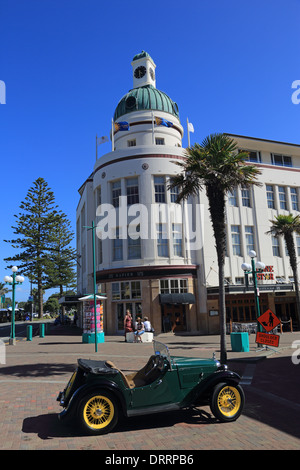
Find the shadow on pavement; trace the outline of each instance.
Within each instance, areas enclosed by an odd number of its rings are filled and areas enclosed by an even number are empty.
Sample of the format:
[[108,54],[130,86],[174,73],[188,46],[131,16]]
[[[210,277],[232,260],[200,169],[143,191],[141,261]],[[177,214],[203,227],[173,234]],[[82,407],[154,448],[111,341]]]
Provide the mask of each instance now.
[[57,363],[52,364],[46,363],[39,363],[37,364],[26,364],[14,366],[6,367],[1,367],[0,372],[0,379],[2,376],[6,378],[9,376],[13,377],[26,378],[49,377],[57,375],[61,375],[74,372],[77,366],[73,364]]
[[[170,413],[161,413],[154,415],[147,415],[147,420],[141,420],[139,416],[121,420],[119,424],[111,433],[138,431],[150,429],[157,429],[161,427],[167,427],[174,426],[178,424],[184,424],[188,426],[192,426],[207,425],[213,423],[217,423],[217,420],[211,415],[204,410],[194,410],[178,411]],[[67,425],[58,420],[58,414],[46,414],[37,416],[25,418],[23,422],[22,431],[27,434],[33,433],[37,435],[40,439],[45,440],[54,438],[77,437],[85,435],[75,426]]]
[[244,387],[246,398],[246,406],[244,411],[244,415],[297,438],[300,438],[300,429],[299,425],[300,419],[300,401],[299,397],[300,383],[300,365],[293,364],[290,356],[273,356],[264,361],[260,361],[256,365],[251,385]]

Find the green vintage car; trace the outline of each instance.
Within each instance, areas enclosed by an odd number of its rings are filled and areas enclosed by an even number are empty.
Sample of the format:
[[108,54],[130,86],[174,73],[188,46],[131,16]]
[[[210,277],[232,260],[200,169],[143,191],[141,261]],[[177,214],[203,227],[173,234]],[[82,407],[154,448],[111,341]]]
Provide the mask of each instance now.
[[149,359],[146,365],[139,371],[126,375],[110,361],[78,359],[78,366],[66,387],[57,398],[64,410],[59,414],[59,418],[79,425],[85,433],[94,434],[104,434],[110,432],[117,424],[122,416],[128,417],[137,416],[201,406],[209,405],[214,416],[222,422],[228,422],[236,420],[241,414],[244,404],[244,393],[239,383],[240,377],[234,372],[228,370],[226,365],[222,365],[215,358],[209,359],[202,359],[187,357],[171,356],[168,347],[154,340],[154,353]]

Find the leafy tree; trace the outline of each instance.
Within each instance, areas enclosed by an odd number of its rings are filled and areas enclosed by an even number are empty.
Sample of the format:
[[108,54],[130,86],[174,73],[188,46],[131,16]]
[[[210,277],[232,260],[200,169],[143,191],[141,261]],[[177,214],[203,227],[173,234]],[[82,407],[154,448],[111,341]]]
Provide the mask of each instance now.
[[54,241],[54,236],[55,230],[60,222],[60,214],[57,209],[59,208],[55,203],[54,193],[50,189],[46,181],[42,178],[38,178],[29,189],[24,201],[20,205],[21,212],[15,216],[17,225],[12,227],[17,238],[5,241],[12,244],[13,248],[18,249],[19,253],[13,257],[6,258],[5,262],[17,261],[21,272],[33,282],[37,284],[38,296],[39,316],[42,317],[43,309],[43,286],[48,284],[47,263],[46,264],[49,248]]
[[60,305],[57,298],[55,297],[50,296],[48,300],[46,301],[45,306],[45,310],[50,312],[53,313],[58,313],[60,306]]
[[186,158],[184,162],[177,162],[181,169],[181,173],[173,177],[170,188],[179,187],[178,202],[198,193],[205,188],[209,206],[209,210],[215,238],[219,273],[219,302],[221,363],[227,362],[226,338],[226,322],[225,299],[224,272],[226,241],[225,206],[226,194],[238,186],[248,186],[252,184],[260,184],[255,180],[260,173],[257,167],[245,162],[247,152],[239,152],[235,141],[225,134],[212,134],[204,139],[202,143],[187,148],[185,154]]
[[298,322],[300,328],[300,304],[299,285],[299,281],[297,267],[297,259],[294,240],[293,235],[294,232],[300,234],[300,215],[293,216],[293,214],[286,215],[282,215],[275,216],[275,220],[270,221],[272,225],[270,230],[266,233],[273,235],[277,237],[280,236],[284,238],[289,257],[291,269],[292,269],[295,287],[296,299]]
[[9,290],[5,285],[5,284],[0,282],[0,296],[1,296],[9,292]]

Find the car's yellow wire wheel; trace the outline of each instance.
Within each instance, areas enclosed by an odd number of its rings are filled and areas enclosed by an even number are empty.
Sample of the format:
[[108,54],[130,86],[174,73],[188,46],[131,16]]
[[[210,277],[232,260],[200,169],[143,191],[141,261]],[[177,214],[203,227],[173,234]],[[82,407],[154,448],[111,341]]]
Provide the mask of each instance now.
[[95,430],[103,429],[110,424],[113,419],[115,414],[115,410],[114,405],[111,400],[107,397],[103,395],[97,395],[89,398],[86,403],[83,409],[83,417],[85,422],[87,426]]
[[241,397],[239,392],[236,388],[232,386],[227,385],[220,389],[217,399],[217,404],[219,412],[225,416],[230,418],[235,416],[240,409],[241,405]]

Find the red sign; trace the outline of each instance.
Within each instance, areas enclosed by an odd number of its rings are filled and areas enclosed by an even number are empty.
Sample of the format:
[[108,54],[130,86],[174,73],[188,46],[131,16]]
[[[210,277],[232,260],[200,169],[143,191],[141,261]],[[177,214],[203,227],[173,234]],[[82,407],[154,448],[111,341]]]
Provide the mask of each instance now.
[[257,273],[257,280],[275,280],[274,277],[274,270],[273,266],[266,266],[262,273]]
[[270,346],[277,347],[279,346],[279,340],[280,336],[278,335],[271,334],[259,332],[257,332],[256,337],[256,343],[263,344]]
[[267,311],[263,313],[260,317],[257,318],[257,321],[262,325],[264,329],[268,332],[272,330],[281,323],[280,321],[270,309],[267,310]]

